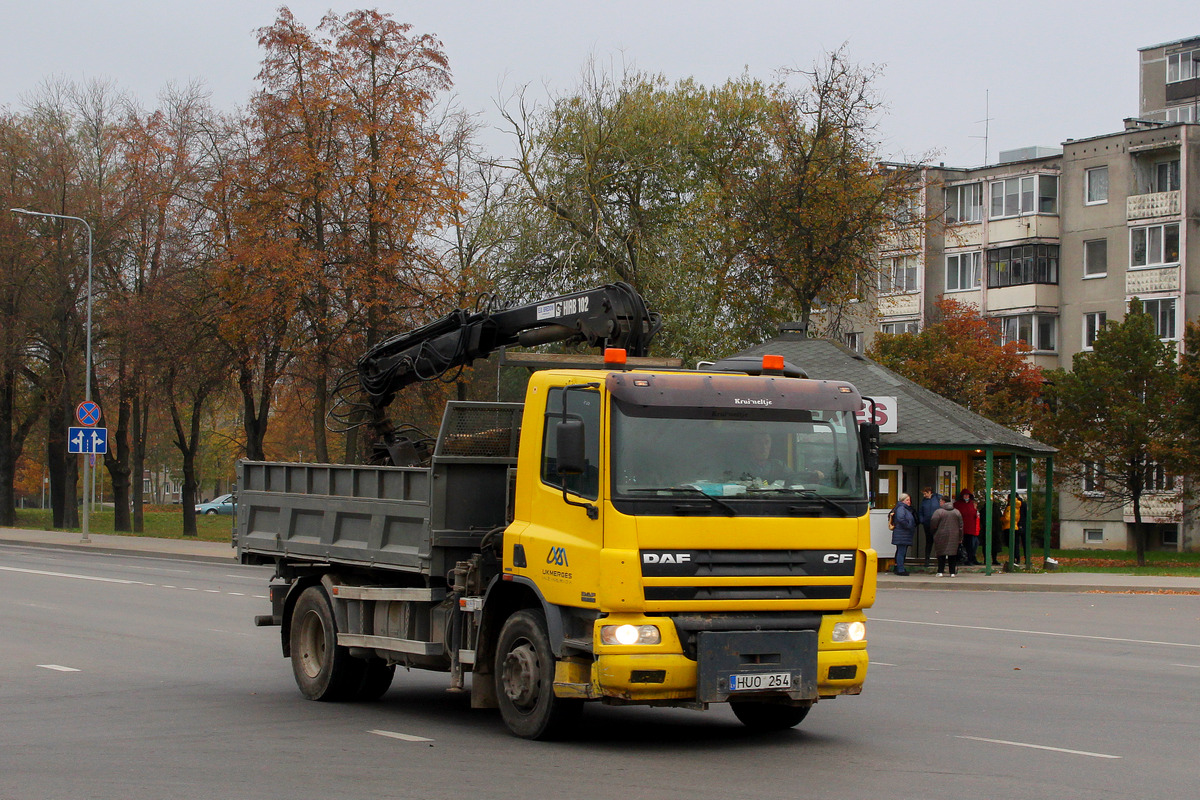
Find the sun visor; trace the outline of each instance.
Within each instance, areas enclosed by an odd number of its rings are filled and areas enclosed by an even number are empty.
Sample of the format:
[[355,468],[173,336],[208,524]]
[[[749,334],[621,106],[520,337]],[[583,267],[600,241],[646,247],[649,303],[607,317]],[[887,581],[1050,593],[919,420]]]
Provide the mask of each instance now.
[[846,382],[800,379],[774,376],[722,375],[678,373],[642,373],[634,371],[608,374],[606,381],[608,391],[619,400],[632,405],[713,408],[799,410],[803,409],[858,412],[862,405],[862,399],[855,387]]

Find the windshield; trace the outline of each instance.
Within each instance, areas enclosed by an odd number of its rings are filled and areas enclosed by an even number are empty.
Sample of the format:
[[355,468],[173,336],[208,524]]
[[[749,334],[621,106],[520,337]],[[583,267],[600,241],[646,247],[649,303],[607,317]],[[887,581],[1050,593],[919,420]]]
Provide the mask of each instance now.
[[858,430],[852,411],[654,407],[634,406],[615,400],[612,413],[613,491],[617,496],[640,497],[662,493],[702,492],[713,497],[736,498],[793,496],[814,496],[839,500],[863,500],[866,495],[864,470],[860,455]]

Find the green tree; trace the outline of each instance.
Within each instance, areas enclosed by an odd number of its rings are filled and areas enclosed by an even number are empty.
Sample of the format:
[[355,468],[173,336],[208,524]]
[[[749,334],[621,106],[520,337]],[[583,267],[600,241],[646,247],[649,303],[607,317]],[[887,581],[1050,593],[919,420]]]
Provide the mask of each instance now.
[[[755,293],[752,306],[761,328],[772,331],[780,321],[795,320],[807,331],[818,306],[835,308],[863,296],[863,287],[873,285],[880,274],[878,255],[891,238],[921,232],[923,216],[917,211],[922,187],[919,166],[880,163],[875,125],[882,106],[873,88],[880,70],[851,64],[843,47],[809,70],[785,73],[785,79],[772,88],[763,125],[761,157],[749,169],[731,172],[727,187],[737,204],[736,214]],[[789,85],[792,79],[800,79],[801,87]]]
[[1097,336],[1092,350],[1075,354],[1071,371],[1056,370],[1047,374],[1048,412],[1035,429],[1035,436],[1059,448],[1055,469],[1082,502],[1098,508],[1132,510],[1138,565],[1145,565],[1146,532],[1143,517],[1145,494],[1174,487],[1169,477],[1181,464],[1181,447],[1185,439],[1178,412],[1180,386],[1175,343],[1161,341],[1155,332],[1154,322],[1135,297],[1123,322],[1109,322]]
[[928,325],[918,333],[880,334],[875,337],[867,356],[928,389],[996,422],[1011,427],[1028,428],[1035,419],[1043,382],[1042,370],[1025,359],[1031,348],[1027,343],[1018,341],[1001,344],[997,319],[984,317],[975,306],[944,297],[936,301]]

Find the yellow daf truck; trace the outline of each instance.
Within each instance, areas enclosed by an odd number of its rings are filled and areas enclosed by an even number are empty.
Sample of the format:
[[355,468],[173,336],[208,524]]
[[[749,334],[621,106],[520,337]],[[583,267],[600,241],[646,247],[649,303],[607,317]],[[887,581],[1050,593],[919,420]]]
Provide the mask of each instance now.
[[563,735],[587,702],[704,708],[726,702],[745,725],[766,730],[796,726],[818,700],[860,693],[868,670],[865,609],[874,601],[876,564],[868,529],[867,473],[877,462],[878,428],[857,423],[865,399],[845,382],[809,380],[779,357],[723,363],[702,371],[632,367],[659,323],[629,287],[616,284],[504,311],[467,312],[381,344],[359,361],[360,382],[372,408],[384,408],[406,383],[435,376],[507,344],[576,339],[615,346],[594,369],[547,369],[531,375],[524,404],[450,402],[436,439],[428,445],[382,422],[380,454],[392,464],[363,466],[241,462],[235,542],[242,562],[275,565],[270,612],[257,623],[280,626],[282,647],[303,695],[316,700],[373,699],[389,689],[397,665],[449,672],[451,686],[470,689],[473,707],[498,708],[512,733],[529,739]]

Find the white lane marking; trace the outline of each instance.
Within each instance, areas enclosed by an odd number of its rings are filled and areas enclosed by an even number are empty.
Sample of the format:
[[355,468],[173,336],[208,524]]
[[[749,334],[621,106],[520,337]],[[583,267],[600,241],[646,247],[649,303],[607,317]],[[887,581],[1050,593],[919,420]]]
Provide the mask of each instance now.
[[155,586],[155,584],[139,581],[91,576],[75,574],[0,566],[0,570],[28,574],[76,579],[90,581],[113,583],[117,584],[128,585]]
[[426,742],[435,741],[432,739],[396,732],[380,730],[369,730],[366,732],[385,737],[397,739],[410,742]]
[[245,594],[240,592],[228,592],[227,594],[231,595],[232,596],[245,596]]
[[971,740],[975,741],[1044,750],[1068,754],[1108,759],[1119,759],[1123,758],[1122,756],[1061,748],[1034,744],[978,737],[970,736],[957,736],[956,738]]
[[79,672],[81,670],[60,665],[50,664],[39,664],[38,667],[61,672]]
[[1173,666],[1188,668],[1200,669],[1200,665],[1188,664],[1173,664]]
[[870,621],[962,629],[1011,633],[1114,642],[1172,646],[1200,649],[1200,644],[1146,640],[1123,638],[1029,630],[930,622],[907,620],[888,619],[872,617]]
[[869,665],[876,666],[897,666],[896,664],[892,663],[873,661],[869,661]]

